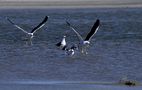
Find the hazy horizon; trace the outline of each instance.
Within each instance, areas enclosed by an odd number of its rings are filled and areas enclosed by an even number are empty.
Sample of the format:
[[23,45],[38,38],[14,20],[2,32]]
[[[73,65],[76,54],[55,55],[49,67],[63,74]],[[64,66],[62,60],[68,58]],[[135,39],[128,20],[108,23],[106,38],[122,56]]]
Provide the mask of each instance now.
[[0,0],[1,1],[3,2],[8,1],[21,1],[19,2],[26,1],[30,1],[28,2],[35,1],[40,1],[38,2],[45,1],[51,1],[49,2],[56,1],[66,1],[64,2],[68,1],[72,2],[70,1],[95,1],[93,2],[97,1],[110,2],[138,2],[142,3],[142,0]]
[[113,7],[111,6],[116,7],[114,6],[120,7],[122,6],[127,7],[131,6],[136,7],[142,7],[142,0],[0,0],[0,6],[10,7],[10,6],[14,7],[19,6],[31,6],[29,7],[34,6],[56,6],[54,7],[59,6],[69,6],[67,7],[72,6],[82,6],[84,7],[91,6],[95,7],[93,6],[100,6],[100,7],[104,6]]

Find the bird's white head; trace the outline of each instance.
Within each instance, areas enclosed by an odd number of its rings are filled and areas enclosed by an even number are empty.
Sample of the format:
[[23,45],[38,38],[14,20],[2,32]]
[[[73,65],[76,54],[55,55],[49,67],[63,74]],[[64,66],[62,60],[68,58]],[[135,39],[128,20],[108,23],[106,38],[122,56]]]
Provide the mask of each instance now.
[[91,43],[88,41],[84,41],[83,44],[88,45]]
[[33,33],[28,33],[28,35],[33,36]]
[[34,37],[33,33],[29,33],[27,34],[31,37],[29,38],[33,38]]
[[83,41],[83,45],[84,45],[88,47],[90,44],[90,42],[88,41]]

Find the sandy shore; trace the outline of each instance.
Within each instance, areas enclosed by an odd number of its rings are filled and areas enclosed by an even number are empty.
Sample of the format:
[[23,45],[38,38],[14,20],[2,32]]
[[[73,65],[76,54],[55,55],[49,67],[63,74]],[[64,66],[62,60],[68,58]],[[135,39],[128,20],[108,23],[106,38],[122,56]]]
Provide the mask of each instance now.
[[94,1],[72,1],[74,2],[68,1],[63,1],[65,2],[59,1],[41,1],[43,2],[35,1],[37,2],[33,1],[35,2],[31,1],[25,1],[21,2],[15,1],[0,1],[0,8],[81,8],[96,7],[110,7],[108,8],[113,7],[142,7],[142,3],[138,3],[137,1],[137,3],[123,2],[110,2]]

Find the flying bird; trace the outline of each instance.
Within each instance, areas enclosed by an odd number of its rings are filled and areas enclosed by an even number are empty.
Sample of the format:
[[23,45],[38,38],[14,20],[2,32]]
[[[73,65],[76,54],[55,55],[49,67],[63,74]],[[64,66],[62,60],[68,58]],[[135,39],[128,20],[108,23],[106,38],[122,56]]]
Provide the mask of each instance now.
[[85,38],[84,40],[83,37],[75,30],[73,26],[71,26],[71,25],[67,20],[66,22],[69,27],[73,30],[78,37],[79,39],[79,45],[81,49],[81,53],[86,53],[87,54],[86,48],[90,45],[91,38],[95,35],[99,28],[100,24],[100,21],[101,20],[97,19],[90,31]]
[[17,28],[24,32],[26,34],[30,36],[30,40],[31,39],[34,37],[34,33],[38,31],[38,30],[44,26],[47,21],[49,17],[50,16],[45,16],[45,17],[41,23],[40,23],[35,27],[30,31],[32,32],[27,32],[27,31],[16,24],[11,20],[8,18],[6,18],[9,22]]

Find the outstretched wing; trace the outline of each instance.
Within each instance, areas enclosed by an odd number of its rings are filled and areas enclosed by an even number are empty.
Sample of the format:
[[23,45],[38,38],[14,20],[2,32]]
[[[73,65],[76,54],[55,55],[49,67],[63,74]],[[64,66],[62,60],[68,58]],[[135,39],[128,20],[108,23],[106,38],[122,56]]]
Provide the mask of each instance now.
[[31,33],[34,33],[38,30],[43,27],[48,19],[49,16],[46,16],[43,21],[32,30]]
[[100,24],[100,20],[98,19],[97,19],[93,26],[91,30],[88,34],[85,39],[85,41],[90,41],[91,37],[92,38],[99,28]]
[[17,28],[21,30],[25,33],[29,33],[26,31],[22,28],[17,25],[8,18],[6,18],[9,22]]
[[66,21],[67,25],[75,32],[78,37],[80,41],[83,41],[83,39],[79,33],[72,27],[68,21]]

